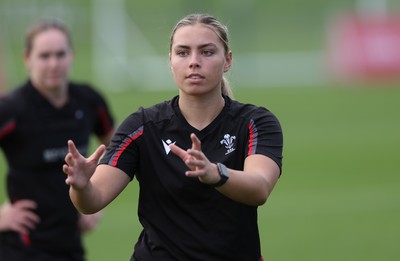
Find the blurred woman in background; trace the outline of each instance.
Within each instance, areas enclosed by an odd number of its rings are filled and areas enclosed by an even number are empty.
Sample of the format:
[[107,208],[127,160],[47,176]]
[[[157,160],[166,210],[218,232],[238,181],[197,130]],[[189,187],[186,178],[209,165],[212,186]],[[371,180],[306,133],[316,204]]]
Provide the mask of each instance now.
[[104,98],[89,85],[69,81],[69,73],[73,58],[73,51],[71,37],[65,25],[55,20],[44,20],[36,23],[28,29],[26,36],[24,59],[29,76],[27,81],[0,99],[0,146],[3,150],[8,164],[7,185],[8,200],[0,207],[0,260],[18,261],[23,260],[53,261],[69,260],[80,261],[84,260],[84,251],[81,240],[82,232],[92,230],[100,217],[100,213],[86,216],[78,213],[70,200],[62,169],[64,158],[68,150],[66,144],[68,139],[73,139],[82,155],[87,152],[91,135],[95,134],[102,144],[108,144],[112,135],[114,121]]

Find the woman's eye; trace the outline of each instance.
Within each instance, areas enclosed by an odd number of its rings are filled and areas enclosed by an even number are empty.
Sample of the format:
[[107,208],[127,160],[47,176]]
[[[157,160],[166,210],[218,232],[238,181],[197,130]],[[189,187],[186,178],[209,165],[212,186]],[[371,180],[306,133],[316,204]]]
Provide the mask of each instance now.
[[50,53],[46,53],[48,52],[44,53],[40,53],[39,55],[39,58],[43,60],[47,60],[50,56]]
[[209,50],[206,50],[202,52],[204,56],[210,56],[214,54],[214,52]]
[[187,51],[178,51],[175,53],[179,56],[183,57],[187,55]]
[[56,53],[56,57],[60,59],[65,57],[67,53],[65,51],[61,51]]

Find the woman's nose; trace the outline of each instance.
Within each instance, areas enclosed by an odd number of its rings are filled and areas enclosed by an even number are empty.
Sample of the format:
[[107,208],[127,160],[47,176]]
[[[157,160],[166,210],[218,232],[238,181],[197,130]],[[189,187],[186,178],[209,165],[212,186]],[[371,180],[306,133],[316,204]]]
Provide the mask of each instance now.
[[195,54],[192,54],[191,57],[190,64],[190,68],[193,68],[200,67],[200,61],[199,57],[200,59],[199,55]]

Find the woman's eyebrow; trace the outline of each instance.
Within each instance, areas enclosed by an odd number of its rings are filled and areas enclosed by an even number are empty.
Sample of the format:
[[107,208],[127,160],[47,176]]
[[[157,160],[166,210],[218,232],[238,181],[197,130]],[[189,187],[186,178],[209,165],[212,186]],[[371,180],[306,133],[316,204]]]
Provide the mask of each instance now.
[[[217,46],[213,43],[208,43],[200,45],[197,47],[200,49],[207,47],[215,47]],[[175,48],[188,49],[192,48],[191,47],[187,45],[176,45]]]

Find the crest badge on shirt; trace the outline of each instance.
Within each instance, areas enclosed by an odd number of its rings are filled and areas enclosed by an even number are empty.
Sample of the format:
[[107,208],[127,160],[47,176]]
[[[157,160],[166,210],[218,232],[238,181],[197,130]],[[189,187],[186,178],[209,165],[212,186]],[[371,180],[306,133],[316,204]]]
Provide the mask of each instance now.
[[76,110],[75,113],[75,118],[78,119],[78,120],[83,118],[84,114],[85,113],[81,110]]
[[235,142],[236,136],[232,136],[229,134],[225,134],[223,139],[219,142],[224,145],[227,150],[225,154],[226,156],[235,150],[234,144],[235,146]]
[[167,155],[168,155],[171,149],[169,147],[170,144],[175,144],[176,142],[177,141],[173,142],[169,139],[166,140],[164,140],[166,141],[162,140],[162,143],[165,151]]

